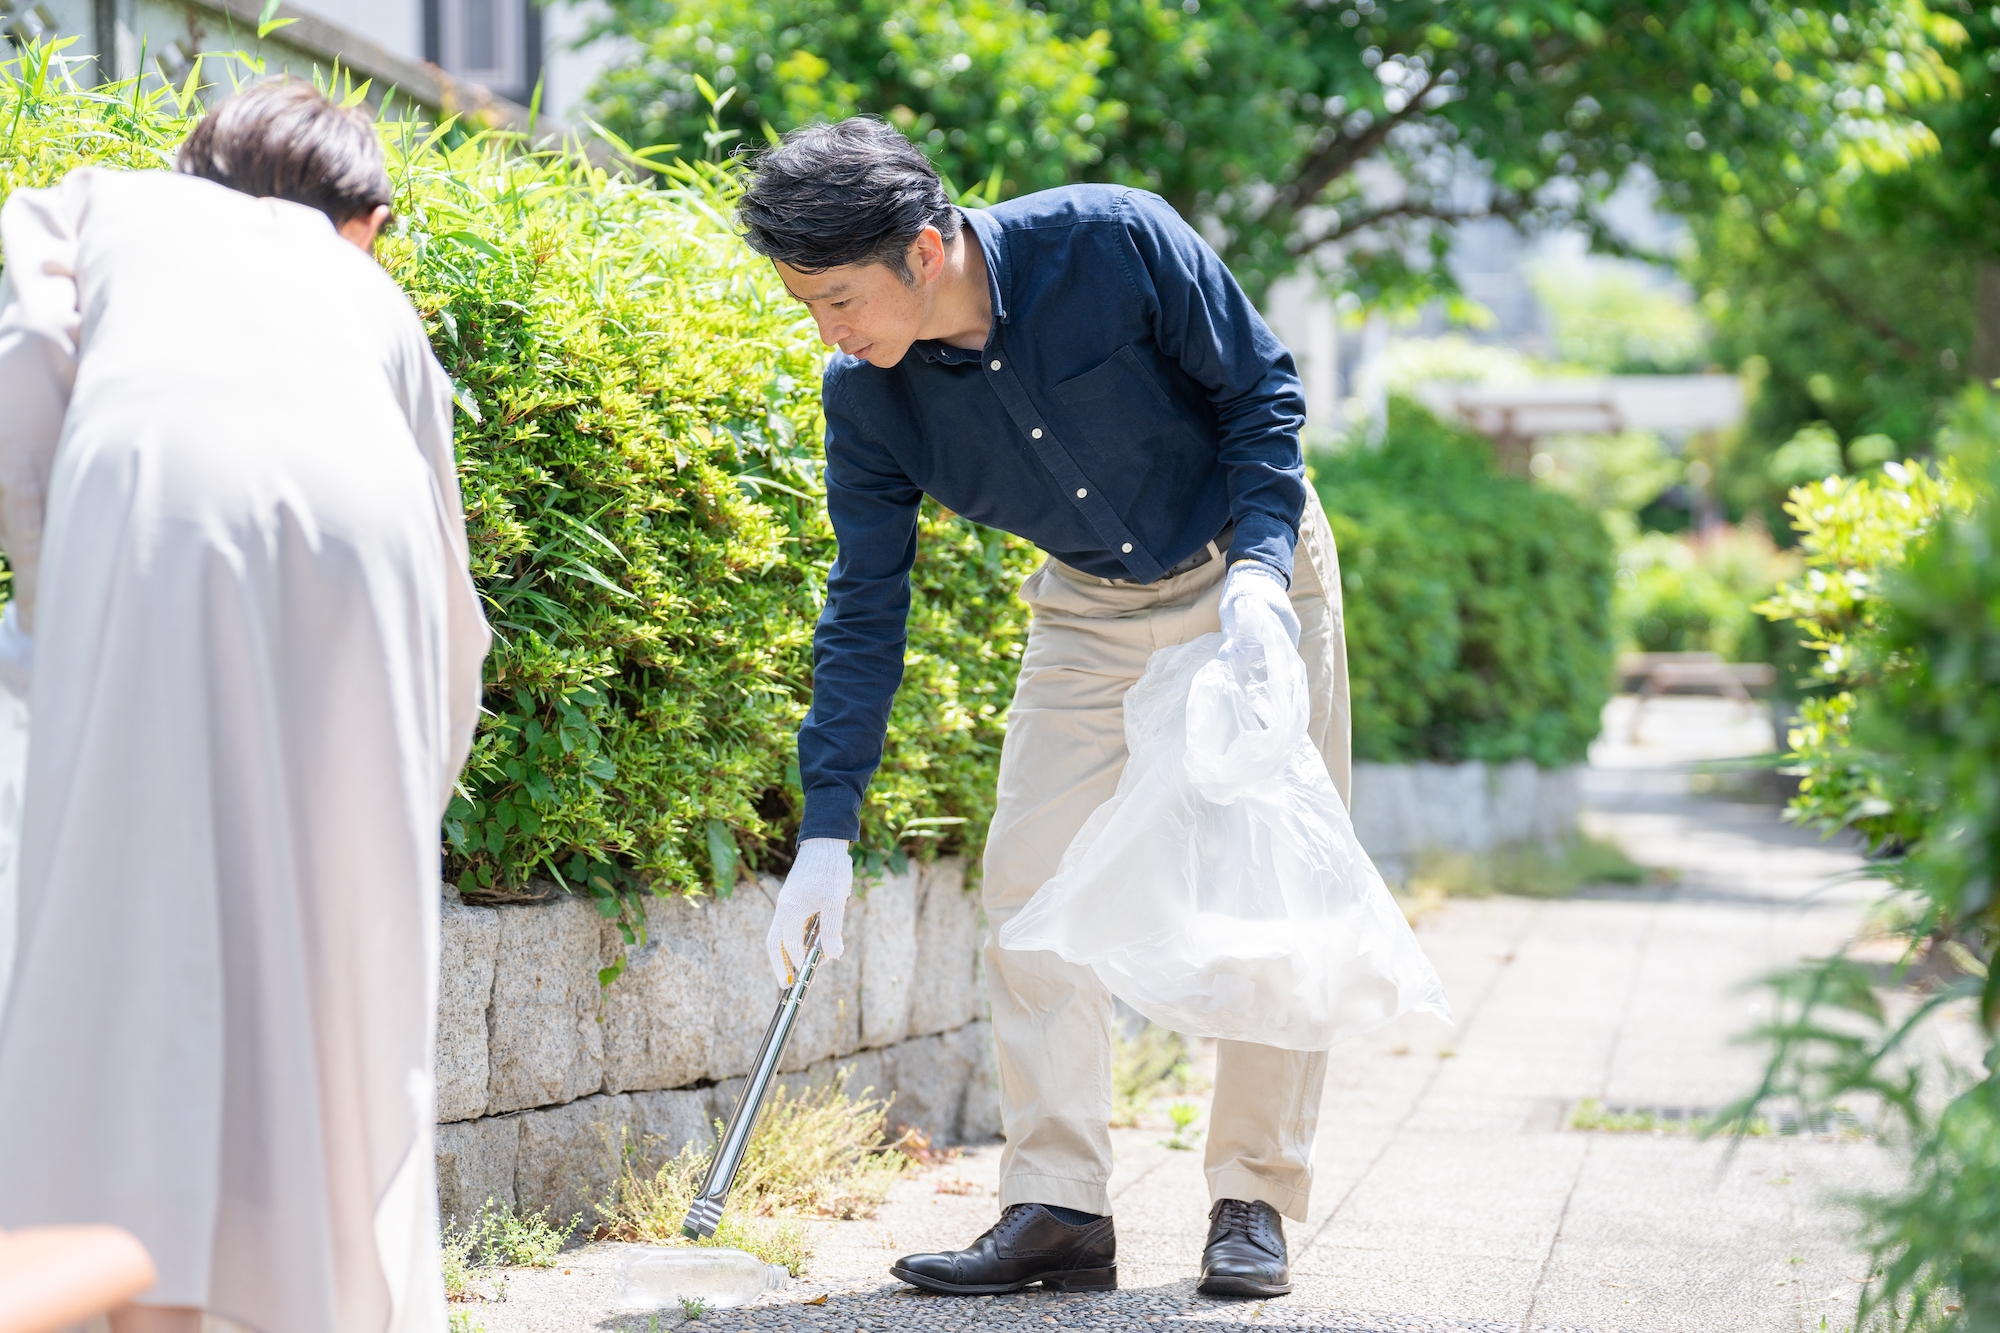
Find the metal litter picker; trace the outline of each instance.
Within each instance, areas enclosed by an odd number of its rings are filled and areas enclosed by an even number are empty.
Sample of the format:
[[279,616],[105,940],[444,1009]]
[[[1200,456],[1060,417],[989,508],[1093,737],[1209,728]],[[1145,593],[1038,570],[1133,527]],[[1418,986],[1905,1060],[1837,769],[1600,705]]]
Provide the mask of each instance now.
[[817,913],[807,920],[804,937],[807,957],[794,973],[789,951],[784,949],[784,961],[793,978],[783,993],[766,1032],[748,1080],[720,1142],[709,1172],[681,1227],[685,1237],[696,1240],[711,1238],[717,1229],[744,1152],[771,1085],[786,1044],[822,955],[819,939],[819,918]]

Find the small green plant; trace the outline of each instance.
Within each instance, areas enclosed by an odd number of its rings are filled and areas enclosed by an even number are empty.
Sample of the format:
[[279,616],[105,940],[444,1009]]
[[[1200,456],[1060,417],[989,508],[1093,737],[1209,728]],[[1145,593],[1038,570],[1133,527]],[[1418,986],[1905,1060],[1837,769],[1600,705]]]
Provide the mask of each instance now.
[[1487,898],[1496,894],[1540,898],[1562,898],[1592,884],[1638,885],[1663,878],[1664,872],[1639,865],[1624,854],[1615,844],[1578,835],[1551,850],[1535,843],[1505,846],[1485,853],[1427,852],[1420,855],[1405,891],[1420,901],[1428,896]]
[[1566,1128],[1574,1131],[1649,1134],[1691,1134],[1700,1132],[1708,1122],[1699,1118],[1665,1116],[1653,1109],[1616,1110],[1606,1108],[1598,1098],[1583,1098],[1571,1111],[1566,1121]]
[[448,1300],[462,1302],[504,1299],[505,1279],[500,1270],[506,1267],[549,1267],[582,1221],[580,1215],[559,1226],[541,1212],[518,1216],[511,1207],[489,1198],[470,1222],[462,1225],[448,1218],[441,1237],[443,1278]]
[[700,1297],[682,1297],[678,1299],[682,1308],[684,1319],[689,1321],[698,1320],[706,1313],[708,1308],[706,1300]]
[[1149,1022],[1129,1036],[1121,1023],[1113,1032],[1113,1103],[1110,1124],[1128,1128],[1138,1125],[1160,1095],[1197,1091],[1196,1077],[1185,1038]]
[[485,1333],[484,1325],[470,1311],[451,1311],[448,1318],[448,1333]]
[[485,1268],[516,1267],[552,1267],[564,1246],[582,1224],[582,1215],[575,1215],[567,1223],[557,1224],[544,1210],[518,1215],[511,1206],[489,1198],[464,1234],[479,1265]]
[[447,1299],[454,1302],[480,1300],[485,1297],[476,1287],[485,1272],[473,1255],[477,1237],[447,1224],[443,1232],[441,1249],[443,1278]]
[[1168,1114],[1173,1126],[1173,1135],[1164,1143],[1167,1148],[1179,1150],[1191,1150],[1195,1145],[1193,1140],[1195,1136],[1189,1133],[1191,1127],[1200,1114],[1199,1107],[1192,1102],[1181,1100],[1170,1104]]

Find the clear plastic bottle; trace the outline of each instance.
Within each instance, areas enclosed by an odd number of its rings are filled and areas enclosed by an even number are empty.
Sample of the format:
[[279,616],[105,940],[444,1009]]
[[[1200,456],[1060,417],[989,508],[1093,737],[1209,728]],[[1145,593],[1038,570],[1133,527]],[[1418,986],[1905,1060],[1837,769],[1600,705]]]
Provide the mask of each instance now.
[[730,1248],[633,1246],[618,1264],[618,1304],[631,1309],[663,1309],[697,1301],[711,1310],[748,1304],[766,1291],[780,1290],[789,1278],[785,1267],[766,1263],[745,1252]]

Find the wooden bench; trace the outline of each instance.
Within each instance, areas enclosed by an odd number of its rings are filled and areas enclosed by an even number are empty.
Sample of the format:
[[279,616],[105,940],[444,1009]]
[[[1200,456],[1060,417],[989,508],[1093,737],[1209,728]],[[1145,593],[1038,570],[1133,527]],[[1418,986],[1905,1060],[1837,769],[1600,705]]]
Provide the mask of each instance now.
[[1713,652],[1665,652],[1621,655],[1618,664],[1621,686],[1638,694],[1630,720],[1629,736],[1636,743],[1644,707],[1650,699],[1664,693],[1687,693],[1706,694],[1732,699],[1748,708],[1753,706],[1752,690],[1768,689],[1775,679],[1775,669],[1766,663],[1729,663]]

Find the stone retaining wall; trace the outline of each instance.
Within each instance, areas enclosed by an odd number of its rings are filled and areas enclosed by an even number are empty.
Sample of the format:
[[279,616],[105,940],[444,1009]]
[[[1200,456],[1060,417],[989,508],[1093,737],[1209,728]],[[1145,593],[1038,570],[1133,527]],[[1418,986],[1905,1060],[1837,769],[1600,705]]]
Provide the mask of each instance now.
[[1428,851],[1480,852],[1533,841],[1553,846],[1576,832],[1581,806],[1581,767],[1545,770],[1523,759],[1500,766],[1481,763],[1388,765],[1364,763],[1354,765],[1352,816],[1358,838],[1387,879],[1394,884],[1407,878],[1421,854]]
[[[597,975],[618,953],[618,932],[581,899],[498,908],[445,903],[437,1076],[439,1198],[446,1217],[469,1218],[488,1197],[524,1210],[550,1208],[560,1217],[589,1212],[609,1184],[613,1164],[606,1142],[651,1135],[670,1154],[687,1142],[711,1142],[713,1121],[731,1112],[776,1001],[763,946],[778,881],[742,882],[730,899],[649,899],[647,944],[631,950],[626,971],[607,989]],[[891,1122],[916,1127],[939,1143],[978,1140],[998,1134],[998,1098],[977,958],[980,920],[976,897],[964,891],[964,866],[950,858],[870,884],[850,903],[844,922],[844,957],[821,968],[781,1066],[794,1088],[822,1082],[851,1067],[850,1088],[895,1094]]]

